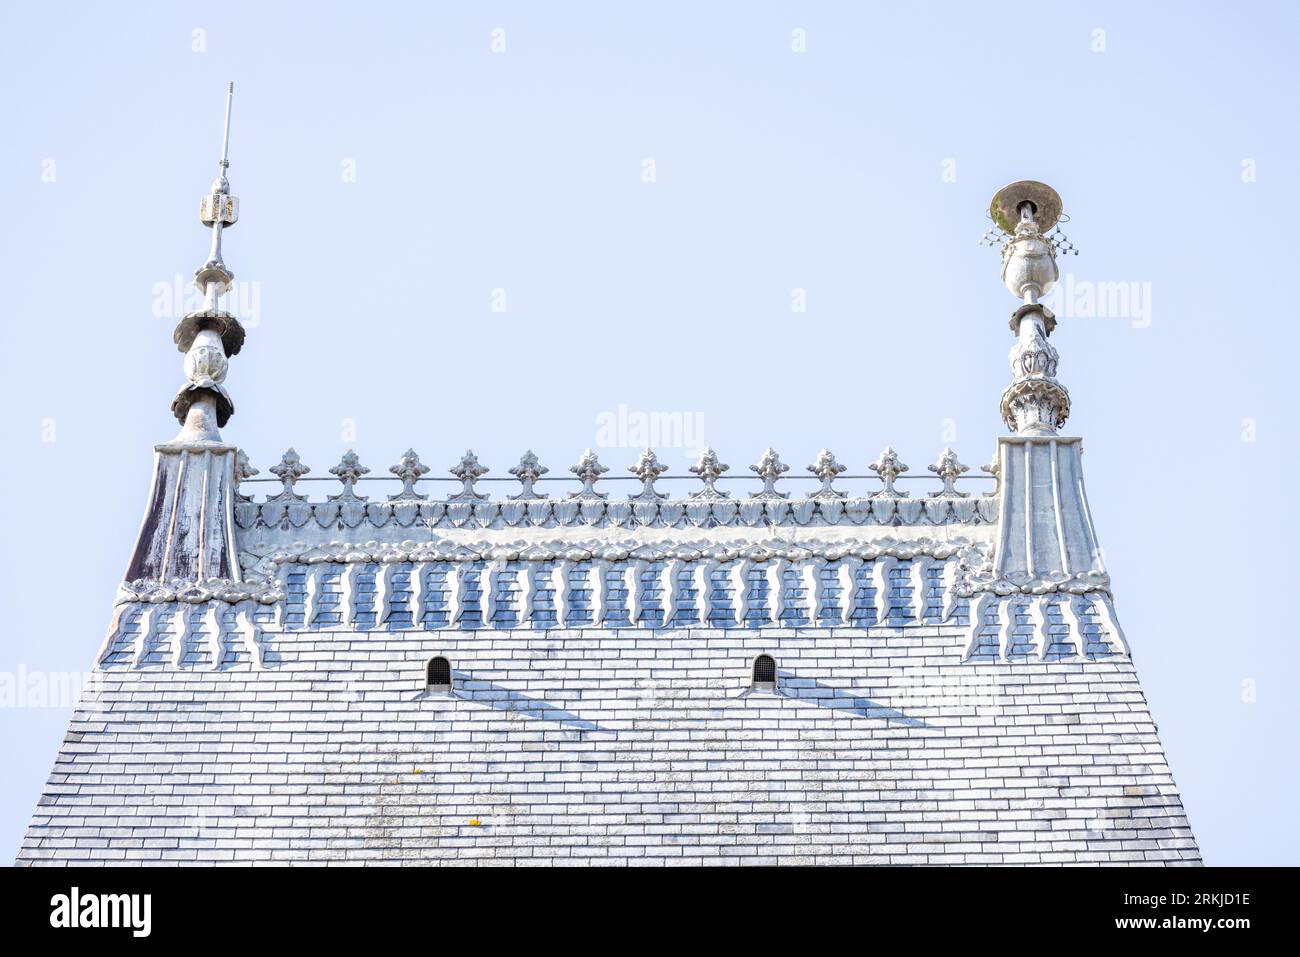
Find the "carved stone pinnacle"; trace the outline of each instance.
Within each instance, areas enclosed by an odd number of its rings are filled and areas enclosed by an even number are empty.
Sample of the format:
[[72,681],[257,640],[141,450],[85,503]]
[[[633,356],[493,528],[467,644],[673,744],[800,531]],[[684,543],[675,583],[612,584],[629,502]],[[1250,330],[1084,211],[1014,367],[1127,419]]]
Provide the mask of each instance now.
[[569,471],[576,475],[583,483],[582,489],[568,496],[572,499],[587,500],[606,499],[608,494],[595,491],[594,484],[601,475],[609,471],[608,467],[601,465],[596,454],[589,449],[584,451],[575,465],[570,467]]
[[756,473],[763,482],[763,488],[750,497],[760,499],[783,499],[788,497],[787,493],[776,492],[775,483],[783,474],[789,470],[789,466],[781,462],[777,453],[770,447],[765,450],[757,463],[750,466],[750,470]]
[[909,493],[896,491],[895,482],[900,474],[909,471],[909,467],[901,462],[896,452],[890,447],[886,447],[875,462],[871,463],[868,467],[879,475],[884,482],[884,487],[869,497],[876,498],[907,498]]
[[520,458],[518,465],[508,470],[510,474],[516,477],[522,483],[522,491],[518,494],[509,497],[514,500],[535,500],[546,499],[546,495],[535,491],[534,484],[539,478],[549,472],[549,468],[541,465],[535,453],[529,450]]
[[698,458],[696,464],[690,467],[689,471],[698,476],[704,484],[703,488],[692,493],[689,498],[711,500],[729,497],[727,493],[719,491],[714,485],[722,473],[730,469],[729,465],[721,463],[715,451],[710,447],[706,447]]

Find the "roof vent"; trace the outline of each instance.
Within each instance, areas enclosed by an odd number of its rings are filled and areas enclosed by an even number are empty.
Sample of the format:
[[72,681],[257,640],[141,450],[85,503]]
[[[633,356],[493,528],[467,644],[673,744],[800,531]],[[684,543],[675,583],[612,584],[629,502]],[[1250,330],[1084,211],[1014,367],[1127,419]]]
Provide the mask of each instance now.
[[452,689],[451,672],[449,661],[444,657],[438,656],[431,659],[427,667],[427,690],[437,692],[450,693]]

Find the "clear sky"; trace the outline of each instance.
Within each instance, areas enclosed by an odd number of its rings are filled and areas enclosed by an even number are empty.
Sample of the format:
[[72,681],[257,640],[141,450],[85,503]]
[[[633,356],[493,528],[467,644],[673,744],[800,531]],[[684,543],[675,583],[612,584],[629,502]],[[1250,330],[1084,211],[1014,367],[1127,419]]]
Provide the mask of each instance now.
[[[857,474],[889,443],[918,471],[950,443],[971,467],[989,461],[998,433],[1013,301],[999,281],[997,254],[976,246],[991,193],[1012,179],[1043,179],[1062,193],[1080,255],[1067,259],[1055,342],[1075,409],[1065,432],[1085,436],[1087,485],[1136,663],[1193,827],[1209,864],[1300,863],[1295,817],[1300,668],[1296,631],[1296,306],[1270,287],[1290,281],[1300,244],[1295,4],[1041,3],[1022,10],[973,3],[275,4],[7,4],[0,19],[4,308],[0,427],[9,461],[2,512],[0,675],[73,674],[90,667],[145,504],[154,446],[177,431],[167,406],[184,380],[170,330],[186,304],[163,290],[189,279],[208,251],[196,208],[216,169],[225,81],[237,82],[229,176],[243,212],[225,242],[250,334],[226,381],[238,411],[225,432],[264,472],[290,444],[320,476],[351,446],[379,474],[410,445],[441,472],[469,447],[499,476],[529,447],[561,475],[616,411],[680,413],[739,472],[771,444],[797,472],[826,445]],[[16,849],[72,710],[13,700],[0,707],[0,851]],[[621,472],[637,450],[600,448],[603,461]],[[680,472],[688,449],[658,450]]]

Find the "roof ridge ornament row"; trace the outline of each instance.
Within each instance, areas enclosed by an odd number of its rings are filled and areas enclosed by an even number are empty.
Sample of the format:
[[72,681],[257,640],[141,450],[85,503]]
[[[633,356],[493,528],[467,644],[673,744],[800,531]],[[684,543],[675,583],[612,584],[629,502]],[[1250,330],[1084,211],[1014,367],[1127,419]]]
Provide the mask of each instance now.
[[[587,448],[569,469],[583,485],[566,498],[579,501],[607,500],[609,494],[595,490],[595,485],[610,469],[599,461],[597,453]],[[639,491],[629,496],[630,501],[655,502],[669,498],[655,487],[656,480],[669,470],[648,447],[627,470],[643,483]],[[723,463],[711,447],[704,450],[690,470],[704,485],[688,497],[697,500],[729,499],[729,493],[718,490],[715,483],[731,467]],[[386,500],[392,502],[421,502],[429,497],[415,491],[416,483],[432,470],[409,448],[398,463],[387,470],[404,483],[401,491]],[[463,483],[460,491],[446,498],[451,502],[487,501],[488,495],[478,492],[475,484],[492,470],[482,464],[470,449],[448,472]],[[828,449],[822,449],[806,470],[823,483],[809,498],[821,500],[844,499],[849,495],[832,484],[847,469]],[[790,468],[770,446],[750,468],[764,484],[749,498],[777,500],[789,498],[790,493],[778,491],[774,486]],[[306,500],[293,489],[297,481],[311,472],[292,447],[270,471],[283,483],[281,492],[267,500],[286,503]],[[523,486],[519,494],[508,496],[511,501],[545,500],[549,496],[536,490],[535,483],[549,471],[529,449],[509,471]],[[910,469],[889,446],[868,467],[881,477],[885,488],[870,494],[869,498],[904,499],[910,495],[893,487],[898,476]],[[936,462],[926,467],[943,482],[943,487],[928,497],[966,497],[968,493],[958,491],[953,483],[970,468],[959,461],[954,451],[946,446]],[[350,449],[330,471],[345,486],[342,493],[329,497],[329,501],[368,501],[355,493],[355,483],[372,470],[361,464],[357,453]],[[259,474],[240,449],[233,473],[236,485]]]

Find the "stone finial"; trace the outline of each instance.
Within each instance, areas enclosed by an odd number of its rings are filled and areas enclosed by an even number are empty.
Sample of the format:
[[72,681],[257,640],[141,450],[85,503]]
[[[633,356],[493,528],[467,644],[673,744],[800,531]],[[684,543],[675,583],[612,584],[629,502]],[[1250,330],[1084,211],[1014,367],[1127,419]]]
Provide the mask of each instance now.
[[251,502],[252,496],[240,494],[239,489],[242,482],[261,473],[251,463],[246,452],[239,448],[236,453],[233,471],[234,490],[238,501]]
[[1009,429],[1020,435],[1054,435],[1064,424],[1071,408],[1067,389],[1055,378],[1059,355],[1047,339],[1055,325],[1055,317],[1040,301],[1060,276],[1056,260],[1057,251],[1078,253],[1058,229],[1045,236],[1062,219],[1062,199],[1050,186],[1032,181],[1018,181],[998,191],[989,209],[1002,245],[1002,278],[1009,291],[1023,303],[1011,317],[1011,326],[1018,339],[1010,354],[1014,382],[1003,391],[999,409]]
[[788,497],[787,493],[776,492],[775,483],[783,474],[789,470],[789,466],[781,462],[777,453],[770,447],[764,451],[758,462],[749,467],[763,482],[763,488],[751,497],[762,499],[778,499]]
[[510,474],[516,477],[522,483],[522,491],[517,495],[509,497],[515,500],[527,500],[546,499],[546,495],[535,491],[534,484],[542,476],[550,472],[549,468],[541,465],[535,453],[529,450],[520,458],[518,465],[508,470]]
[[277,477],[283,484],[282,490],[276,498],[282,500],[303,500],[304,496],[297,495],[294,491],[294,487],[297,481],[310,472],[310,468],[303,464],[298,454],[294,449],[290,448],[282,456],[280,463],[268,470]]
[[669,470],[668,466],[661,464],[653,451],[647,448],[640,455],[635,463],[627,469],[637,476],[644,484],[639,494],[629,496],[631,500],[654,501],[666,498],[666,494],[657,492],[653,486],[659,475]]
[[482,466],[472,450],[467,450],[458,463],[449,470],[452,475],[462,482],[462,490],[454,496],[449,497],[449,501],[471,501],[487,499],[487,495],[474,491],[474,485],[479,479],[490,471],[487,467]]
[[938,460],[926,468],[938,475],[943,482],[943,488],[939,491],[930,493],[930,497],[966,497],[967,493],[957,491],[954,484],[958,476],[965,472],[970,471],[968,467],[960,462],[951,448],[945,448]]
[[335,496],[329,496],[330,500],[341,499],[357,499],[354,488],[356,482],[363,476],[369,473],[370,469],[362,465],[357,454],[353,450],[349,450],[342,457],[339,463],[330,469],[330,473],[337,477],[343,485],[343,491]]
[[608,468],[599,463],[597,455],[588,448],[582,454],[576,464],[570,467],[569,471],[576,475],[583,484],[582,489],[574,493],[570,493],[569,497],[573,499],[591,500],[607,498],[607,494],[596,492],[593,485],[603,473],[609,472]]
[[390,501],[422,500],[428,497],[414,492],[414,485],[422,477],[429,472],[430,468],[421,462],[417,453],[412,449],[408,449],[397,464],[390,467],[389,471],[403,482],[403,488],[401,492],[391,497]]
[[816,475],[822,484],[820,489],[813,494],[812,498],[845,498],[845,493],[834,489],[832,484],[837,475],[847,470],[847,467],[840,464],[829,450],[823,449],[818,455],[814,462],[806,467],[808,471]]
[[995,486],[993,490],[984,494],[987,496],[992,496],[997,495],[1001,480],[1001,469],[998,456],[998,450],[995,450],[992,460],[986,465],[980,466],[980,470],[994,477],[996,481]]
[[715,484],[722,473],[730,469],[729,465],[721,463],[715,451],[710,447],[706,447],[700,455],[696,463],[689,468],[690,472],[698,476],[704,484],[703,488],[691,494],[689,498],[711,500],[729,497],[727,493],[718,490]]
[[876,498],[907,498],[909,493],[896,491],[895,483],[898,476],[909,471],[909,467],[900,460],[896,452],[890,447],[886,447],[875,462],[871,463],[868,467],[879,475],[884,483],[884,487],[869,497]]
[[238,449],[236,456],[233,478],[237,485],[247,479],[253,478],[261,472],[252,465],[247,454],[243,449]]

